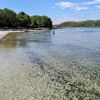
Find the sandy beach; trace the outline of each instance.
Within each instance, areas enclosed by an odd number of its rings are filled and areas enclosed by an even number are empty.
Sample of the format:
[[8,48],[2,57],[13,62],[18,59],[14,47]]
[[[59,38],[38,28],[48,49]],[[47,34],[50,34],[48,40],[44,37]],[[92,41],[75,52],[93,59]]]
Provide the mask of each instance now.
[[[25,30],[19,31],[21,30],[14,31],[10,30],[6,30],[4,31],[0,31],[0,39],[1,39],[6,36],[6,35],[10,33],[14,33],[25,32]],[[36,30],[28,30],[28,32],[40,32],[48,30],[49,29],[38,30],[34,29]]]
[[23,32],[25,31],[15,31],[9,30],[11,31],[0,31],[0,39],[1,39],[8,34],[11,33]]

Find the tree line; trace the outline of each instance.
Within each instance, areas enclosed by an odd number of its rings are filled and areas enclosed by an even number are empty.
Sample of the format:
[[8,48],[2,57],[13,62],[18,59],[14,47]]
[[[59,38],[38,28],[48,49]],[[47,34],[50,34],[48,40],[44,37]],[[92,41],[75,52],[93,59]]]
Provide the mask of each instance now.
[[46,16],[35,16],[37,15],[33,16],[30,16],[24,12],[19,12],[21,13],[15,14],[17,13],[12,10],[7,8],[3,9],[0,9],[0,28],[52,28],[52,22],[51,18],[50,18]]
[[100,20],[95,20],[97,21],[91,20],[87,20],[85,21],[77,22],[73,21],[69,22],[64,22],[56,26],[59,27],[61,28],[62,26],[62,28],[65,27],[100,27]]

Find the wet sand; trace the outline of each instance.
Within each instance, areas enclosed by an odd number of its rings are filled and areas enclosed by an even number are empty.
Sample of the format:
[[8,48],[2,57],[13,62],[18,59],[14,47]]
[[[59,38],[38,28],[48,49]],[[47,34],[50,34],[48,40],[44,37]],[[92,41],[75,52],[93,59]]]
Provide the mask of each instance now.
[[12,33],[17,33],[20,32],[18,33],[23,32],[25,31],[0,31],[0,39],[1,39],[7,35],[7,34]]
[[[22,33],[26,31],[21,31],[17,30],[19,31],[15,31],[9,30],[11,31],[0,31],[0,39],[1,39],[7,35],[7,34],[12,33]],[[47,31],[49,29],[46,29],[42,30],[27,30],[30,32],[34,32],[36,33],[39,32],[37,33]]]

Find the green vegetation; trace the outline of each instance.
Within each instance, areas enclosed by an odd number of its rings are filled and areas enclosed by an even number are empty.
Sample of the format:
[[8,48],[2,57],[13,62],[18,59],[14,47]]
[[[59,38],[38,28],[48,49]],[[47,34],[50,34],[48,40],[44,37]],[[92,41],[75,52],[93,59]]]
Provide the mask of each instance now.
[[52,28],[52,23],[51,19],[46,16],[33,16],[31,17],[32,21],[32,27],[35,28],[39,27],[37,28],[42,27],[49,28],[47,27]]
[[7,26],[11,27],[15,27],[16,25],[17,20],[16,17],[16,13],[13,11],[6,8],[4,10],[0,10],[0,27],[7,27]]
[[94,20],[86,20],[88,21],[75,22],[71,21],[73,22],[64,22],[58,25],[57,26],[61,28],[66,27],[100,27],[100,20],[92,21]]
[[6,9],[0,9],[0,28],[52,28],[52,20],[46,16],[30,16],[27,14],[23,12],[21,12],[18,14],[17,14],[13,11],[9,9],[5,8]]
[[20,12],[17,16],[17,25],[20,27],[26,27],[27,28],[31,26],[31,17],[23,12]]

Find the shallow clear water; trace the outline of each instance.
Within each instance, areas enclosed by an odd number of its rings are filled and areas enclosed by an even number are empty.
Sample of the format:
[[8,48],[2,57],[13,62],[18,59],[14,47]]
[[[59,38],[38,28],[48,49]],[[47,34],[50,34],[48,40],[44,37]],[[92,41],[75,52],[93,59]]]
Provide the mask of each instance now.
[[8,35],[0,41],[0,100],[54,100],[100,100],[100,28],[67,28],[65,29],[61,29],[55,30],[55,34],[54,35],[52,31],[48,31],[33,33],[12,33]]

